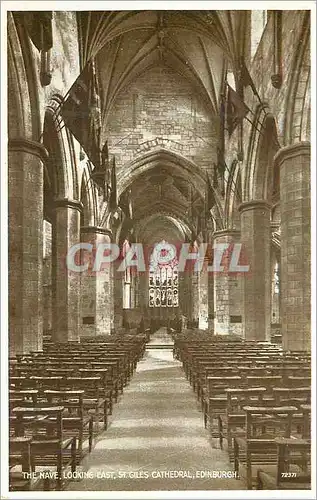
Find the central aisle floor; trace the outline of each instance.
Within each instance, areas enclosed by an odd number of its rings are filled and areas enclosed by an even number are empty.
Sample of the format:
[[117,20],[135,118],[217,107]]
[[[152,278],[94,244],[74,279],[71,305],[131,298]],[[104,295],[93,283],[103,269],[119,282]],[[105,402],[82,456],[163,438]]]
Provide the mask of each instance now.
[[[158,349],[147,350],[144,358],[139,362],[136,372],[118,403],[114,407],[108,430],[99,435],[94,449],[83,461],[78,471],[88,472],[92,478],[69,482],[68,490],[102,491],[106,490],[127,491],[166,490],[226,490],[245,489],[244,484],[235,478],[204,479],[197,477],[197,471],[233,471],[226,452],[211,447],[208,431],[204,429],[202,415],[194,394],[182,370],[180,362],[173,360],[172,350]],[[165,478],[157,477],[163,471],[182,471],[192,475],[192,478]],[[158,344],[166,339],[166,329],[160,329],[151,339],[151,343]],[[106,479],[106,473],[112,473],[113,479]]]

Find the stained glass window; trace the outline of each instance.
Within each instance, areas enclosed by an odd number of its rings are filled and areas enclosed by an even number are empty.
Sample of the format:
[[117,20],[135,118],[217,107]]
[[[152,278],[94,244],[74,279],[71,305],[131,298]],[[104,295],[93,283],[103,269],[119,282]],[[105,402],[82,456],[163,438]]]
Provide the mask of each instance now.
[[149,307],[178,307],[179,303],[178,290],[178,263],[174,246],[162,241],[155,246],[150,260],[149,277]]

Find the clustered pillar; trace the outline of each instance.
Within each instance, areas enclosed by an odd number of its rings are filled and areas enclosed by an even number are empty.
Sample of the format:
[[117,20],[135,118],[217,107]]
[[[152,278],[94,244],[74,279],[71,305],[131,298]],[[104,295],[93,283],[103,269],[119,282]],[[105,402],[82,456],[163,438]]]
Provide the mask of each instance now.
[[[9,301],[10,355],[42,349],[43,329],[43,163],[47,155],[45,148],[41,144],[25,139],[14,139],[9,141]],[[209,312],[214,311],[214,334],[242,334],[246,340],[270,341],[271,311],[271,237],[270,206],[265,200],[251,200],[240,205],[241,225],[241,240],[245,263],[251,267],[243,276],[232,274],[227,270],[209,275],[206,261],[200,272],[194,272],[190,275],[184,274],[183,298],[187,304],[187,313],[199,329],[208,329]],[[57,342],[78,341],[80,335],[110,334],[113,329],[122,325],[122,307],[131,307],[131,275],[123,281],[122,273],[117,273],[114,264],[94,273],[91,268],[85,273],[75,272],[67,267],[66,260],[69,249],[81,241],[91,243],[95,250],[100,243],[111,243],[111,236],[107,230],[97,227],[80,227],[81,202],[67,199],[57,199],[53,209],[52,289],[53,328],[52,340]],[[274,161],[280,172],[281,244],[281,316],[283,347],[288,350],[309,349],[311,340],[310,307],[310,274],[311,270],[310,251],[310,143],[299,143],[279,150]],[[231,245],[240,240],[240,232],[233,230],[224,230],[213,233],[213,242]],[[147,289],[146,277],[140,277],[139,291]],[[140,296],[140,307],[147,308],[147,301]]]
[[311,345],[311,323],[310,319],[311,311],[311,281],[310,226],[310,143],[299,143],[280,149],[275,158],[275,162],[280,168],[280,195],[281,217],[281,315],[283,347],[288,350],[309,350]]
[[208,288],[208,260],[205,258],[202,268],[198,274],[198,291],[199,299],[198,304],[199,302],[198,321],[198,328],[204,330],[208,330]]
[[191,269],[187,272],[191,273],[190,276],[191,297],[190,312],[190,319],[192,323],[196,328],[198,327],[199,319],[199,273]]
[[117,270],[121,263],[115,262],[113,266],[114,291],[113,309],[114,311],[114,328],[116,331],[120,330],[123,326],[123,273]]
[[88,269],[81,272],[81,294],[80,321],[81,319],[80,334],[83,336],[108,335],[113,327],[112,314],[112,305],[111,301],[113,290],[113,267],[111,263],[102,263],[99,270],[97,263],[94,271],[95,259],[99,248],[103,249],[102,245],[107,245],[111,243],[111,234],[108,230],[98,227],[87,226],[81,228],[81,242],[91,244],[93,249],[90,255],[92,258],[89,263]]
[[242,248],[245,255],[246,262],[250,267],[249,271],[244,273],[243,286],[243,316],[244,336],[246,340],[270,341],[271,305],[271,267],[270,256],[271,238],[270,215],[270,206],[265,200],[253,200],[241,204],[239,208],[241,216],[241,238]]
[[43,236],[43,162],[47,156],[45,148],[39,143],[30,140],[19,138],[9,140],[8,166],[9,176],[8,196],[9,200],[9,306],[9,347],[10,355],[42,349],[43,332],[42,297]]
[[214,245],[226,245],[227,249],[224,253],[222,263],[223,271],[215,271],[213,276],[214,286],[214,309],[215,313],[214,322],[214,334],[219,335],[234,334],[242,336],[242,291],[241,276],[239,273],[230,271],[230,258],[234,243],[240,242],[240,232],[233,229],[220,230],[213,234]]
[[52,263],[53,291],[53,323],[52,340],[56,342],[79,341],[80,293],[80,273],[69,269],[67,265],[67,255],[72,246],[78,244],[80,240],[80,215],[82,211],[82,205],[80,202],[67,199],[55,200],[53,227]]

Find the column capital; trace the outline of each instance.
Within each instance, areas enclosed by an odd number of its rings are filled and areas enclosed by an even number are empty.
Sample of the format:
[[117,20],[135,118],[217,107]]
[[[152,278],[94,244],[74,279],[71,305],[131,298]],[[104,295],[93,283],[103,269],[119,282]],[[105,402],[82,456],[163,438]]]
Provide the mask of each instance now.
[[80,229],[81,232],[87,234],[100,234],[109,236],[111,239],[113,235],[111,230],[109,229],[97,226],[82,226]]
[[285,160],[299,156],[305,155],[310,156],[311,149],[311,145],[309,141],[300,142],[281,148],[275,155],[272,163],[280,165],[283,164]]
[[244,202],[239,205],[238,209],[240,213],[247,211],[256,209],[260,209],[270,211],[271,209],[271,205],[265,200],[253,200],[245,202]]
[[72,200],[67,198],[61,198],[59,199],[55,199],[54,202],[54,209],[59,208],[72,208],[77,210],[80,212],[84,211],[83,210],[83,205],[80,201],[76,200]]
[[42,143],[21,137],[16,137],[8,139],[8,146],[9,152],[18,152],[27,153],[39,157],[42,161],[46,161],[48,159],[49,155],[47,150]]
[[233,228],[231,229],[227,228],[229,229],[225,229],[216,231],[212,234],[212,238],[214,239],[222,237],[230,236],[239,238],[241,233],[240,230],[234,229]]

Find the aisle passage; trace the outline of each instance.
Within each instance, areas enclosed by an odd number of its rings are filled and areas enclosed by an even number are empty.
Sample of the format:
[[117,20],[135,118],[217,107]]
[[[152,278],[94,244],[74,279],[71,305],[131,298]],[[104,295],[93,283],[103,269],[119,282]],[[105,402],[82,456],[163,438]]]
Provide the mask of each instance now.
[[[172,349],[154,348],[147,350],[143,359],[138,365],[136,373],[114,410],[108,430],[99,435],[95,448],[83,461],[78,470],[89,473],[92,477],[69,483],[69,490],[183,490],[244,489],[243,482],[234,478],[204,479],[196,476],[208,471],[233,471],[226,452],[211,447],[208,432],[203,426],[202,415],[194,394],[182,370],[180,362],[173,360]],[[151,346],[171,342],[166,333],[166,329],[160,329],[151,339]],[[162,471],[169,471],[170,476],[176,475],[180,472],[193,476],[186,478],[163,478]],[[107,473],[112,474],[112,479],[106,478]]]

